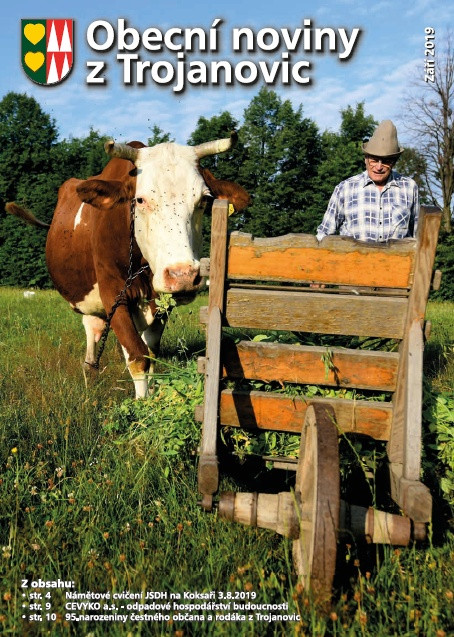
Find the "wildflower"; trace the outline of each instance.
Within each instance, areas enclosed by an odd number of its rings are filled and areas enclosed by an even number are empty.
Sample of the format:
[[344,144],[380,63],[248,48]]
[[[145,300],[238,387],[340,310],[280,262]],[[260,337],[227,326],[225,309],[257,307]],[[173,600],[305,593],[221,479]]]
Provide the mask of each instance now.
[[119,555],[119,561],[123,563],[126,561],[126,555],[122,553],[122,554]]
[[109,537],[109,531],[108,533],[107,531],[103,533],[103,535],[104,539],[108,539]]
[[359,622],[363,625],[365,625],[367,622],[367,613],[364,612],[360,612],[359,615]]
[[11,450],[12,455],[13,454],[17,454],[18,453],[18,449],[17,447],[13,447]]
[[250,582],[246,582],[244,586],[244,589],[247,591],[252,591],[253,589],[253,584]]
[[12,593],[9,591],[8,591],[4,593],[3,598],[4,601],[10,601],[12,598]]
[[338,620],[338,616],[336,612],[331,612],[330,617],[330,618],[332,621],[336,621]]
[[454,596],[453,592],[451,590],[447,590],[445,593],[445,596],[448,601],[452,601]]
[[240,576],[244,574],[246,571],[250,569],[250,564],[246,564],[246,565],[238,567],[237,570],[237,571]]
[[35,543],[32,543],[31,546],[33,549],[33,550],[37,551],[41,548],[39,544]]
[[55,470],[56,474],[58,478],[62,477],[64,471],[62,467],[57,467]]
[[49,530],[54,526],[54,522],[50,520],[47,520],[45,523],[46,528],[50,529]]
[[5,559],[9,559],[11,556],[11,547],[9,546],[3,546],[2,548],[3,558]]
[[181,533],[183,530],[183,525],[182,523],[178,523],[176,527],[176,531],[177,529],[178,533]]

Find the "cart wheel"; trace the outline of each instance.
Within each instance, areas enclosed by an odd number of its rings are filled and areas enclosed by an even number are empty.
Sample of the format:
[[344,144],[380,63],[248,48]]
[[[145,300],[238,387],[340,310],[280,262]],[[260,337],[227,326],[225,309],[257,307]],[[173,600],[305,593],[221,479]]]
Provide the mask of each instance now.
[[332,407],[320,403],[308,407],[301,437],[300,454],[296,477],[295,490],[300,526],[300,537],[293,542],[293,557],[295,568],[305,589],[310,590],[317,603],[327,603],[331,598],[333,581],[336,563],[337,531],[339,524],[340,500],[340,488],[338,434],[335,424],[335,416]]

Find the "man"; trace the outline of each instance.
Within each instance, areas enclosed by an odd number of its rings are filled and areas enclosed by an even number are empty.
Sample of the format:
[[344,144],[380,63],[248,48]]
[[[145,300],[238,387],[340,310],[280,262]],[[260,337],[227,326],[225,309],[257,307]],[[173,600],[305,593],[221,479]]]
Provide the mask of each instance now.
[[372,242],[383,242],[393,239],[400,239],[413,236],[416,230],[419,211],[419,203],[418,188],[413,179],[401,175],[392,169],[404,150],[399,147],[396,128],[391,120],[385,120],[377,127],[369,141],[363,144],[362,150],[365,155],[366,170],[338,184],[333,192],[322,222],[317,231],[317,240],[322,240],[325,236],[337,233],[363,241]]

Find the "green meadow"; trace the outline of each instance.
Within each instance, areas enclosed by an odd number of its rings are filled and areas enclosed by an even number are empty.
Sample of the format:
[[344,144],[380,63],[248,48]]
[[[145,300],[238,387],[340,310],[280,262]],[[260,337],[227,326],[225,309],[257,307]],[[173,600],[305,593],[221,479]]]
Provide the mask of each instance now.
[[[148,400],[134,402],[132,384],[113,334],[109,336],[98,377],[85,376],[81,368],[86,345],[81,321],[55,291],[38,291],[27,299],[20,289],[0,288],[0,634],[5,635],[169,636],[226,635],[409,636],[442,637],[454,634],[454,357],[454,304],[430,302],[427,312],[433,329],[425,351],[423,479],[434,496],[434,514],[427,542],[402,548],[354,543],[340,546],[332,607],[320,612],[298,583],[292,564],[291,542],[269,531],[232,524],[200,510],[197,489],[197,450],[201,427],[194,419],[194,407],[203,401],[203,382],[196,370],[196,357],[204,351],[204,336],[198,321],[198,310],[207,297],[173,311],[164,333],[162,350]],[[221,489],[266,490],[266,485],[278,479],[252,455],[226,454],[239,445],[225,433],[221,453],[226,457]],[[341,468],[344,480],[373,465],[372,480],[381,457],[358,445]],[[126,613],[125,605],[149,604],[151,621],[90,621],[94,615]],[[195,594],[211,594],[229,607],[226,611],[187,609]],[[100,609],[80,610],[67,593],[99,593]],[[281,610],[234,610],[233,602],[241,604],[281,606]],[[284,615],[288,618],[262,619],[272,614]],[[371,486],[369,470],[365,484]]]

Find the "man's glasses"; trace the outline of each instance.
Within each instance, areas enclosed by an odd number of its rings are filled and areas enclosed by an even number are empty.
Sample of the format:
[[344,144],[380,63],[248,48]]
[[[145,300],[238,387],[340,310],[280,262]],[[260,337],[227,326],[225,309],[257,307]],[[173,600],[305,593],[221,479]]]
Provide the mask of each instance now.
[[393,159],[387,158],[380,158],[371,156],[367,156],[368,162],[372,165],[376,165],[380,163],[381,163],[383,167],[391,167],[394,163]]

